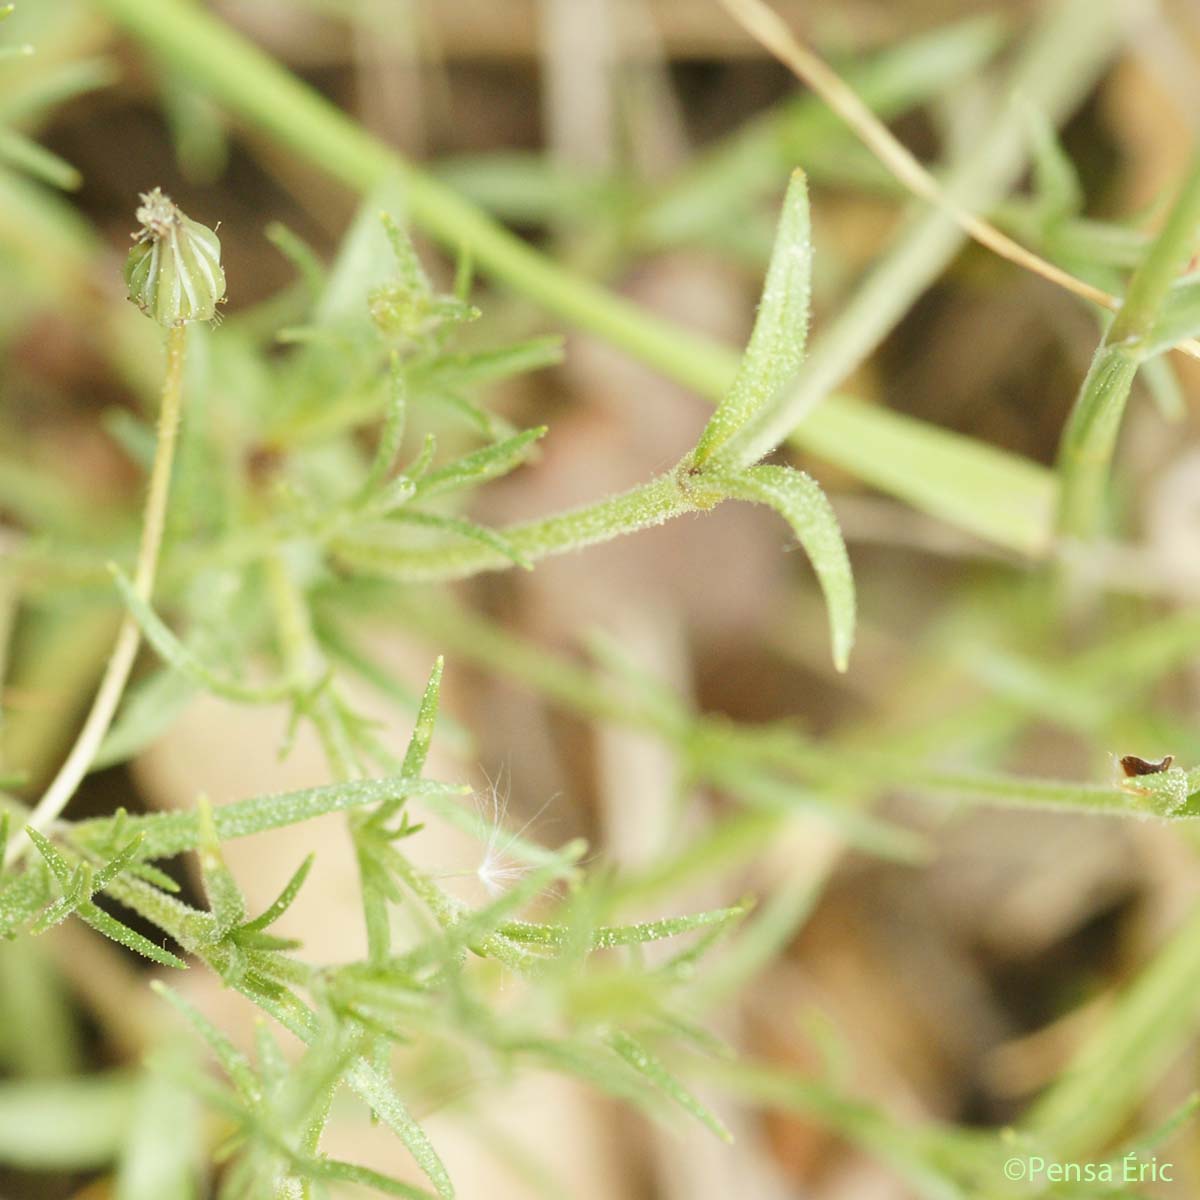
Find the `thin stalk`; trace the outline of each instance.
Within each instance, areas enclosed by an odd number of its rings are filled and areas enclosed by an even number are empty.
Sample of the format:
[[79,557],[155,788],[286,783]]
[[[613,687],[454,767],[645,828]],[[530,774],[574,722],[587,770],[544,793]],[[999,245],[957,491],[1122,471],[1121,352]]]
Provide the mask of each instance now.
[[[148,603],[152,598],[164,529],[172,468],[183,403],[183,378],[186,343],[186,325],[171,326],[167,335],[166,369],[158,419],[156,448],[143,514],[142,531],[134,578],[135,594]],[[121,698],[141,640],[138,623],[127,613],[122,621],[111,656],[87,718],[70,753],[30,816],[29,826],[44,834],[65,808],[88,771],[109,728]],[[11,864],[24,854],[31,843],[24,831],[10,843],[5,862]]]
[[1058,530],[1064,535],[1080,538],[1090,536],[1098,526],[1104,507],[1104,496],[1118,434],[1132,382],[1141,362],[1144,341],[1149,337],[1168,292],[1194,252],[1200,232],[1200,150],[1195,151],[1187,175],[1164,226],[1130,282],[1126,303],[1111,323],[1097,351],[1063,433],[1058,462],[1062,483],[1058,516]]

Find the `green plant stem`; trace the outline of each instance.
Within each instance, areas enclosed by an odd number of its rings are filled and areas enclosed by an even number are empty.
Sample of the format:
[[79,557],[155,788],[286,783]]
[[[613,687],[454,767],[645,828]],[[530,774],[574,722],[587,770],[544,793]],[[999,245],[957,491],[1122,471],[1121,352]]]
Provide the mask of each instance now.
[[[134,592],[148,603],[152,596],[165,524],[172,468],[183,403],[183,378],[186,344],[186,325],[172,326],[167,333],[166,370],[159,410],[156,447],[143,514],[142,531],[134,578]],[[86,720],[68,757],[32,812],[28,824],[43,834],[62,813],[90,768],[118,706],[141,641],[138,624],[129,613],[123,618],[109,661]],[[6,857],[9,864],[25,853],[30,843],[25,832],[11,841]]]
[[[437,180],[417,170],[269,58],[198,7],[175,0],[98,0],[99,7],[138,37],[195,86],[354,189],[365,193],[390,176],[401,179],[412,219],[453,250],[467,249],[482,270],[560,317],[603,338],[715,402],[721,400],[733,380],[739,358],[733,351],[683,329],[552,263]],[[928,214],[907,231],[823,341],[822,352],[807,380],[812,393],[789,417],[805,422],[791,437],[800,448],[820,439],[820,456],[936,516],[1023,552],[1040,553],[1048,547],[1053,510],[1043,505],[1043,477],[1030,482],[1030,465],[903,417],[859,405],[849,409],[827,392],[872,351],[910,302],[940,272],[962,244],[965,235],[940,214]],[[1106,19],[1109,4],[1091,0],[1063,0],[1041,17],[1004,90],[1019,90],[1053,119],[1068,111],[1089,88],[1117,36]],[[1020,172],[1025,156],[1023,125],[1005,107],[948,185],[958,202],[984,210],[1000,199]],[[1035,531],[1011,524],[1006,509],[969,504],[969,488],[954,483],[971,477],[961,452],[969,446],[999,471],[1015,466],[1005,497],[1020,510],[1037,510],[1040,523]],[[898,427],[914,439],[934,434],[923,447],[929,470],[899,474],[886,465],[905,458],[905,450],[891,443]],[[874,446],[870,454],[855,452],[865,442]]]
[[[502,529],[501,536],[517,557],[529,562],[610,539],[622,534],[661,524],[672,517],[700,508],[681,485],[675,471],[611,498],[547,518]],[[456,543],[439,542],[429,548],[412,548],[346,538],[333,544],[337,558],[355,567],[407,582],[429,582],[461,579],[481,572],[511,568],[514,558],[483,542],[464,539]]]
[[1169,290],[1194,253],[1200,228],[1200,147],[1192,154],[1186,176],[1162,230],[1130,282],[1122,308],[1115,316],[1106,339],[1112,344],[1137,343],[1150,334]]
[[1094,533],[1101,522],[1109,472],[1126,403],[1148,339],[1172,285],[1194,252],[1200,227],[1200,150],[1194,153],[1185,180],[1163,228],[1131,280],[1123,306],[1112,321],[1098,349],[1065,428],[1058,457],[1061,479],[1058,530],[1068,537],[1085,538]]

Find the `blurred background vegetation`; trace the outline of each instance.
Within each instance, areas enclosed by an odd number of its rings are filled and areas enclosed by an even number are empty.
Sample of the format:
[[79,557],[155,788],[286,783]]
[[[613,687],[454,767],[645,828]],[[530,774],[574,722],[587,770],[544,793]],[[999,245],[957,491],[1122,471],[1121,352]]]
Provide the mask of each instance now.
[[[1051,810],[1014,788],[994,808],[962,772],[1081,782],[1104,807],[1120,754],[1200,762],[1197,362],[1175,354],[1147,364],[1128,404],[1102,537],[1059,554],[1049,528],[1058,441],[1101,331],[1095,312],[974,244],[898,253],[927,215],[842,125],[714,4],[695,0],[224,0],[206,7],[387,144],[538,246],[562,266],[718,342],[745,345],[790,169],[808,173],[815,249],[812,329],[834,388],[861,407],[914,419],[912,440],[871,441],[883,426],[825,416],[779,457],[807,468],[830,494],[850,549],[859,595],[858,642],[847,674],[833,671],[820,591],[783,525],[758,506],[732,505],[518,570],[444,587],[347,592],[320,639],[388,744],[402,752],[433,655],[447,659],[433,775],[474,784],[480,813],[546,845],[586,836],[595,868],[621,879],[630,920],[716,908],[753,894],[759,906],[697,1005],[737,1057],[714,1060],[697,1088],[737,1135],[728,1147],[697,1125],[659,1127],[579,1084],[535,1072],[477,1079],[425,1062],[410,1096],[464,1196],[879,1198],[1005,1195],[1003,1127],[1070,1160],[1097,1161],[1184,1111],[1197,1085],[1195,1032],[1200,1021],[1200,873],[1193,825]],[[221,495],[203,438],[185,444],[181,511],[163,604],[215,658],[238,665],[261,614],[242,612],[223,575],[188,575],[187,549],[304,454],[303,479],[335,479],[342,460],[310,446],[379,414],[379,399],[342,395],[339,374],[284,377],[291,350],[275,331],[303,323],[304,265],[335,260],[371,180],[354,187],[317,132],[275,130],[159,43],[124,0],[27,0],[0,27],[0,44],[34,50],[0,60],[0,517],[4,775],[27,801],[65,754],[103,666],[121,610],[103,561],[131,555],[162,353],[120,289],[137,194],[157,185],[220,233],[229,288],[225,323],[194,342],[195,421],[237,450],[238,496]],[[1183,0],[1120,5],[982,0],[776,0],[775,7],[943,178],[1004,125],[1010,172],[976,197],[999,225],[1082,276],[1119,293],[1186,170],[1196,133],[1200,12]],[[224,1128],[139,1064],[173,1026],[146,982],[158,969],[72,923],[0,947],[0,1194],[16,1198],[185,1196],[136,1182],[127,1135],[152,1112],[185,1161],[208,1164]],[[426,431],[460,454],[478,438],[548,424],[536,458],[475,494],[459,515],[493,528],[581,504],[648,480],[695,442],[711,403],[481,262],[462,353],[520,341],[531,368],[445,378],[410,416],[410,456]],[[304,728],[280,761],[288,712],[206,696],[143,656],[143,712],[72,802],[72,818],[185,807],[328,782],[318,737]],[[228,846],[228,863],[257,913],[311,849],[318,863],[287,920],[312,960],[341,962],[362,954],[353,856],[337,814]],[[191,970],[176,987],[241,1045],[253,1042],[255,1010],[213,975]],[[337,1112],[328,1132],[340,1155],[400,1172],[406,1156],[357,1112]],[[1152,1151],[1175,1164],[1174,1182],[1118,1194],[1195,1195],[1200,1184],[1196,1137],[1185,1121]],[[428,872],[471,875],[478,851],[464,833],[431,829],[410,844]],[[453,290],[455,236],[414,214],[414,239],[438,290]],[[1020,457],[925,461],[927,427]],[[896,319],[861,306],[874,272],[885,271]],[[754,772],[723,745],[757,738]],[[1021,75],[1031,44],[1051,57]]]

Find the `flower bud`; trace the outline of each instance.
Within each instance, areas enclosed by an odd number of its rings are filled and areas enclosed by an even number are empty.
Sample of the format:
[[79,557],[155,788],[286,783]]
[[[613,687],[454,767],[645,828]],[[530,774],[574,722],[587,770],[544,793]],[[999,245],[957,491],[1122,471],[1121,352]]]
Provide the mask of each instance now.
[[220,244],[215,232],[186,216],[158,187],[140,197],[142,204],[135,213],[142,227],[132,236],[136,243],[128,256],[124,272],[129,298],[149,317],[168,327],[213,319],[225,293],[225,278],[220,263]]

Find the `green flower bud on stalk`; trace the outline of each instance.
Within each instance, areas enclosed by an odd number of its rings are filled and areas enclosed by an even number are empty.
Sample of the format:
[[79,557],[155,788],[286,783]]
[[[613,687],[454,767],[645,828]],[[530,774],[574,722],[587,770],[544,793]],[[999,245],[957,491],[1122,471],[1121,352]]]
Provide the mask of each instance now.
[[[129,297],[147,315],[166,327],[166,369],[158,418],[156,446],[147,489],[133,589],[137,598],[147,605],[152,597],[165,526],[172,468],[184,398],[184,363],[188,322],[213,320],[226,289],[217,234],[185,216],[159,188],[139,196],[142,202],[135,215],[141,224],[124,270]],[[126,613],[90,710],[67,758],[29,816],[29,829],[39,834],[48,831],[70,801],[89,770],[113,721],[140,645],[140,627],[131,613]],[[34,842],[24,831],[0,852],[6,867],[25,854]]]
[[220,244],[215,232],[186,216],[158,187],[140,196],[142,203],[135,214],[142,227],[132,235],[136,243],[127,259],[124,272],[129,298],[148,316],[167,327],[214,319],[225,294],[225,278],[220,263]]

